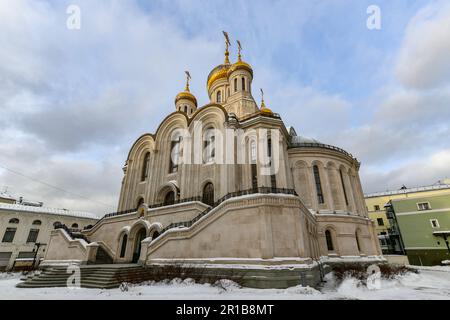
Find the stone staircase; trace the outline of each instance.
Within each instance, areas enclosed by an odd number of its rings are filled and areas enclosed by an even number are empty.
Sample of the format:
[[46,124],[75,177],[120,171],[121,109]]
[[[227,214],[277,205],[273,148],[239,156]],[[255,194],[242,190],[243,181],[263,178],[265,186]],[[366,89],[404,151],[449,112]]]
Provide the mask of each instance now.
[[[146,274],[146,269],[136,264],[110,264],[108,265],[85,265],[79,266],[81,275],[80,282],[82,288],[100,288],[104,289],[117,288],[124,280]],[[17,284],[17,287],[22,288],[62,287],[67,287],[67,281],[70,276],[73,275],[73,271],[68,271],[67,266],[50,266],[42,269],[33,274],[24,276],[21,283]]]

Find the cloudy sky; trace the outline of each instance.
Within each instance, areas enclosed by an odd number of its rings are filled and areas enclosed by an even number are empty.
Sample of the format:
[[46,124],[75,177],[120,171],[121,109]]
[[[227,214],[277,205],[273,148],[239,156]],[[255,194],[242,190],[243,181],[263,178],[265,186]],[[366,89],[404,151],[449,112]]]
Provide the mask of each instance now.
[[[174,110],[173,98],[184,87],[184,70],[190,70],[193,77],[191,88],[201,104],[207,104],[206,77],[209,71],[223,60],[222,30],[227,30],[232,38],[242,41],[244,58],[253,66],[255,73],[253,88],[264,88],[268,105],[299,133],[346,149],[362,161],[361,176],[364,192],[369,192],[431,184],[450,175],[450,1],[380,1],[340,1],[218,1],[48,1],[9,0],[0,2],[0,190],[7,186],[10,193],[41,201],[50,206],[90,211],[100,214],[116,210],[123,165],[131,145],[142,133],[153,132],[164,117]],[[369,30],[366,25],[367,6],[377,4],[381,10],[381,30]],[[67,30],[67,7],[75,3],[81,10],[81,30]],[[232,49],[233,60],[236,56],[235,45]]]

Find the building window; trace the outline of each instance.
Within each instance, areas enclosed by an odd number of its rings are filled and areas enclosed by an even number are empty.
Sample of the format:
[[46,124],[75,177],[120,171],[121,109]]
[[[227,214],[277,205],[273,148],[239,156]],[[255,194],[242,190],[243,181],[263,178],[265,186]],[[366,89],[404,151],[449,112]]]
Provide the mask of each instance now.
[[144,202],[144,200],[141,196],[138,200],[137,204],[137,208],[139,208]]
[[242,82],[242,90],[245,91],[246,90],[245,79],[243,76],[241,80]]
[[178,171],[178,166],[180,155],[180,147],[182,139],[181,135],[175,140],[171,141],[171,153],[170,158],[169,171],[170,173],[174,173]]
[[216,101],[217,103],[221,103],[222,102],[221,99],[222,101],[221,96],[221,91],[219,91],[221,90],[217,91],[216,97]]
[[316,186],[316,191],[318,199],[319,204],[324,204],[324,197],[323,195],[321,183],[319,169],[317,165],[314,165],[313,168],[314,177]]
[[39,229],[31,229],[28,235],[27,242],[28,243],[35,243],[37,240],[39,232]]
[[121,249],[120,254],[120,258],[124,258],[125,257],[127,242],[127,238],[128,238],[126,234],[122,237]]
[[168,192],[165,196],[164,201],[164,205],[170,205],[174,204],[175,200],[175,193],[172,191]]
[[53,223],[53,225],[55,229],[60,226],[62,225],[62,223],[58,221],[57,221]]
[[348,206],[349,204],[346,190],[344,181],[342,169],[339,170],[341,182],[344,195],[346,205]]
[[234,92],[237,92],[237,78],[235,78],[234,81]]
[[34,220],[36,221],[33,221],[32,225],[40,225],[43,223],[39,220]]
[[440,228],[440,227],[439,223],[437,219],[430,219],[430,221],[432,228]]
[[378,205],[374,205],[374,210],[376,211],[380,211],[380,206]]
[[203,191],[202,202],[210,206],[213,206],[214,202],[214,188],[213,184],[209,182],[204,186]]
[[334,251],[334,248],[332,238],[331,232],[328,230],[326,230],[325,233],[327,248],[328,251]]
[[355,232],[355,237],[357,246],[358,252],[361,252],[361,249],[360,245],[358,232]]
[[430,210],[431,210],[431,207],[429,202],[425,202],[421,203],[417,203],[417,207],[419,211]]
[[188,111],[188,107],[186,104],[184,107],[184,112],[187,113]]
[[13,218],[9,220],[9,223],[12,224],[19,224],[19,219],[15,218]]
[[77,229],[79,227],[77,223],[73,223],[71,227],[72,228]]
[[13,242],[13,241],[17,228],[7,228],[3,237],[3,238],[2,242],[9,243]]
[[150,152],[147,152],[144,157],[143,159],[141,175],[141,181],[145,181],[148,177],[149,169],[150,156]]
[[213,163],[215,160],[215,140],[214,129],[209,129],[205,131],[204,145],[203,156],[203,160],[205,164],[209,163]]
[[384,222],[382,218],[377,218],[378,227],[379,226],[384,226]]

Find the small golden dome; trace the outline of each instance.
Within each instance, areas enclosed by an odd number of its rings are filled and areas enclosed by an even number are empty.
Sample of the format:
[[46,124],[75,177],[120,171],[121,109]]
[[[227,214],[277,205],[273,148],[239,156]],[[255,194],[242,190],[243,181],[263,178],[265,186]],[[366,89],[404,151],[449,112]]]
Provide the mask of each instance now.
[[175,100],[175,104],[177,104],[178,101],[182,99],[186,99],[192,101],[197,108],[197,100],[195,96],[191,93],[188,91],[183,91],[185,92],[181,92],[176,96]]
[[[266,107],[264,100],[264,98],[262,98],[261,104],[260,113],[264,115],[272,116],[273,114],[272,110]],[[262,88],[261,90],[262,96],[264,95]]]

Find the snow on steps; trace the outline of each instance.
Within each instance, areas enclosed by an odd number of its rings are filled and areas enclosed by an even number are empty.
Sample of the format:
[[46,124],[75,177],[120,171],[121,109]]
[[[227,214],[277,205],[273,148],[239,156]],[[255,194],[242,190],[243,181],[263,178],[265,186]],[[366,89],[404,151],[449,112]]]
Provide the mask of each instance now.
[[[80,266],[80,271],[81,275],[80,282],[81,287],[86,288],[104,288],[106,289],[119,287],[122,279],[132,274],[133,275],[145,273],[145,269],[137,265],[116,265],[107,265],[95,266],[91,265],[87,266]],[[16,287],[23,288],[63,287],[67,287],[67,281],[73,273],[68,271],[66,266],[55,266],[51,267],[47,267],[39,272],[22,278],[23,282],[19,283]]]

